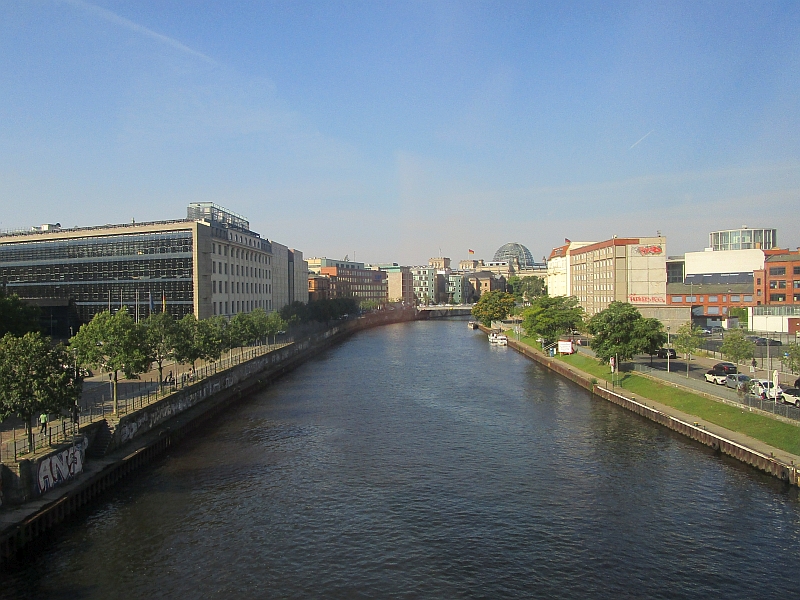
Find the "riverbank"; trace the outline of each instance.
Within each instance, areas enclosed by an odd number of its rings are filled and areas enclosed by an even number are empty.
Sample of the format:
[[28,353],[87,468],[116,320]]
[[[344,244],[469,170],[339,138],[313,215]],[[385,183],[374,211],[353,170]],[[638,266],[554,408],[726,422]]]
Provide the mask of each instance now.
[[[326,331],[220,372],[181,390],[157,403],[132,412],[119,421],[112,432],[108,452],[98,459],[87,456],[86,447],[98,442],[98,431],[81,431],[80,449],[68,444],[53,449],[51,454],[37,459],[36,463],[14,465],[22,489],[35,491],[37,485],[50,485],[27,502],[0,508],[0,563],[15,557],[33,542],[65,520],[124,478],[161,455],[180,440],[236,402],[269,384],[321,352],[360,331],[383,325],[414,320],[418,317],[413,311],[387,311],[338,324]],[[9,464],[2,467],[7,491],[9,479],[14,475]],[[52,483],[60,476],[65,476],[56,488]],[[92,423],[91,428],[102,427],[103,423]],[[42,479],[43,468],[50,478]],[[56,460],[55,467],[50,465],[50,460]]]
[[[602,385],[600,373],[587,372],[566,361],[548,356],[527,343],[509,338],[509,347],[590,391],[597,396],[614,403],[714,449],[770,474],[792,485],[800,485],[798,470],[800,455],[775,446],[751,436],[722,426],[707,418],[690,413],[658,400],[624,388]],[[709,400],[707,401],[718,405],[718,413],[736,412],[740,422],[769,418]],[[767,432],[788,427],[800,438],[800,430],[796,426],[771,420],[765,428]],[[662,386],[665,394],[686,394],[686,392],[671,391],[668,386]],[[483,332],[488,333],[490,329],[480,326]],[[692,403],[685,403],[681,407],[691,407]],[[704,411],[704,416],[711,416]]]

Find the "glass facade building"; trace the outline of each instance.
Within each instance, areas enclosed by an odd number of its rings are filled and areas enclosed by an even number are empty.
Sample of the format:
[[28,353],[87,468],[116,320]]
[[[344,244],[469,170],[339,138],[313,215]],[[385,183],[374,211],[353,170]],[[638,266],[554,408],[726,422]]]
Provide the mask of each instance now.
[[777,244],[776,229],[751,229],[744,227],[740,229],[718,231],[710,233],[710,246],[715,251],[737,250],[750,249],[758,249],[767,250],[775,248]]

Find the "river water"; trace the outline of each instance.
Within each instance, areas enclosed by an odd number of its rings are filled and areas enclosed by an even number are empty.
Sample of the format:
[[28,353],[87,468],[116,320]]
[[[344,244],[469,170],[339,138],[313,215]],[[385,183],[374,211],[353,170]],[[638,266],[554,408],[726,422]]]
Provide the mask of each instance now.
[[464,321],[433,321],[394,325],[365,332],[304,365],[267,390],[252,397],[122,485],[53,536],[44,549],[23,568],[2,574],[0,597],[29,598],[385,598],[488,598],[511,597],[574,598],[800,598],[800,502],[794,489],[601,400],[508,349],[491,347],[482,333],[468,330]]

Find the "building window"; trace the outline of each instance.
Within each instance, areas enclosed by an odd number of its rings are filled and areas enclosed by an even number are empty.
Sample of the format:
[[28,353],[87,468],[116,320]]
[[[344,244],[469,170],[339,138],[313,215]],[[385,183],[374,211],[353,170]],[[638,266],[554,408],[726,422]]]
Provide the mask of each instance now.
[[786,298],[786,294],[777,293],[775,294],[770,294],[770,301],[773,302],[785,302]]
[[216,293],[217,291],[216,280],[213,280],[212,283],[212,288],[213,293]]
[[800,302],[800,294],[794,294],[793,298],[794,300],[794,302]]
[[711,307],[707,307],[707,314],[712,315],[716,315],[720,314],[720,307],[716,306],[709,306]]
[[743,297],[743,301],[746,302],[752,302],[753,300],[753,296],[751,295],[744,295]]
[[772,289],[786,289],[786,281],[784,280],[773,280],[769,282],[769,288]]
[[708,302],[718,302],[718,296],[714,295],[710,295],[708,298]]
[[770,266],[769,271],[770,276],[782,276],[786,274],[786,268],[784,267],[771,267]]
[[722,307],[722,310],[723,314],[727,314],[728,310],[728,308],[729,307],[726,306]]
[[757,285],[761,285],[761,278],[757,278],[756,281],[756,283]]
[[733,302],[740,302],[741,297],[739,296],[741,295],[731,295],[730,299],[732,303]]
[[796,275],[800,275],[800,266],[794,266],[793,269],[793,274]]
[[215,302],[213,302],[213,314],[216,315],[217,315],[217,303]]
[[695,302],[697,301],[697,297],[695,296],[687,296],[686,298],[686,302]]
[[671,302],[676,303],[684,302],[683,301],[683,296],[672,296],[671,298]]

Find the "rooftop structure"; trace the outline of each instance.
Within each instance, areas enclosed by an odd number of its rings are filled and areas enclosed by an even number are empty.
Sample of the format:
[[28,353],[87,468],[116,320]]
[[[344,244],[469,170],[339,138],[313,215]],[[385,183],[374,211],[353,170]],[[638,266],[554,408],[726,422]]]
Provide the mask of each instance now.
[[715,251],[726,250],[734,250],[757,249],[768,250],[777,247],[776,229],[751,229],[744,225],[739,229],[723,230],[709,233],[709,247]]

